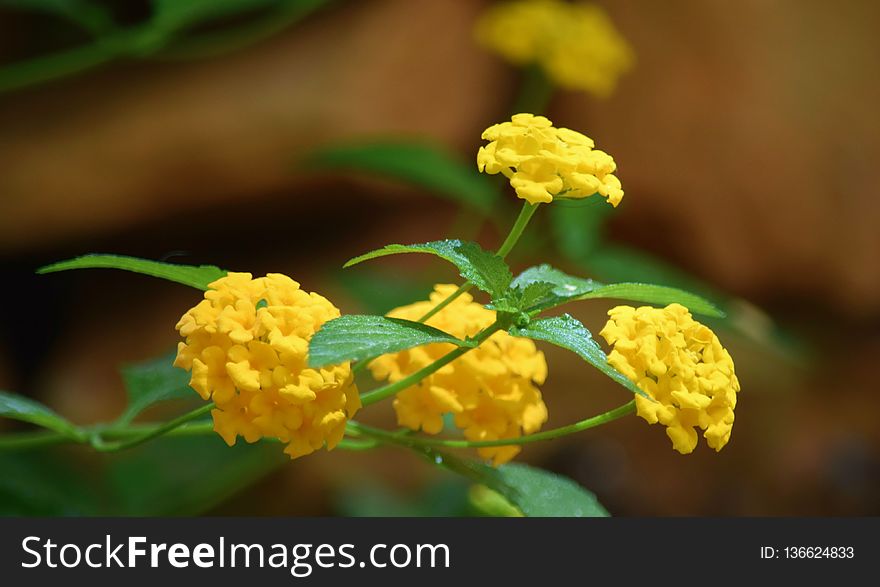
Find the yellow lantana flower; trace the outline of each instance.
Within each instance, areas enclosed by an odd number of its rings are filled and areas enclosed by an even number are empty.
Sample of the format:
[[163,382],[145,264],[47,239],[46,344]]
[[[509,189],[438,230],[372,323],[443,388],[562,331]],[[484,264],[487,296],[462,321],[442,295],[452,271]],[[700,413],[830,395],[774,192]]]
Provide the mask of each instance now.
[[595,149],[592,139],[570,129],[553,127],[551,121],[545,117],[522,113],[513,116],[511,121],[494,125],[483,131],[482,138],[491,142],[479,149],[477,157],[478,170],[490,174],[502,173],[507,178],[519,197],[533,204],[551,202],[556,198],[581,199],[597,193],[606,198],[611,205],[617,207],[624,195],[619,179],[612,173],[617,169],[613,158],[603,151]]
[[[538,431],[547,418],[547,410],[537,385],[544,383],[547,373],[547,365],[543,355],[531,340],[513,337],[505,332],[496,332],[484,343],[416,384],[400,392],[393,403],[400,425],[437,435],[443,428],[443,414],[453,414],[456,423],[468,440],[491,440],[513,438]],[[425,322],[458,338],[473,336],[494,322],[496,313],[475,302],[469,294],[463,294]],[[436,343],[381,356],[370,363],[369,367],[375,379],[393,383],[421,369],[455,348],[449,343]],[[389,317],[417,320],[456,290],[455,285],[437,285],[429,300],[397,308],[388,313]],[[479,454],[497,465],[507,462],[520,451],[520,446],[511,446],[479,448]]]
[[477,22],[475,35],[479,43],[517,65],[537,64],[551,80],[561,87],[590,92],[600,97],[606,97],[612,93],[620,76],[632,68],[634,61],[633,51],[602,8],[594,4],[565,2],[560,0],[519,0],[508,2],[501,2],[489,8]]
[[687,309],[676,303],[665,308],[618,306],[609,311],[610,319],[600,333],[613,348],[607,361],[656,401],[636,396],[637,414],[650,423],[663,423],[675,449],[682,454],[693,452],[698,440],[696,428],[702,429],[708,445],[719,452],[727,443],[731,434],[737,397],[740,387],[731,358],[711,329],[693,319]]
[[212,399],[217,406],[212,412],[215,430],[231,447],[239,435],[250,443],[265,437],[277,438],[288,445],[284,451],[294,458],[308,454],[324,446],[331,450],[342,439],[346,422],[360,407],[359,395],[348,363],[317,369],[307,368],[308,341],[323,323],[340,315],[339,310],[323,296],[301,290],[299,284],[285,275],[273,274],[254,279],[250,273],[230,273],[210,284],[201,302],[183,315],[176,327],[186,341],[179,343],[175,365],[192,372],[190,385],[205,400]]

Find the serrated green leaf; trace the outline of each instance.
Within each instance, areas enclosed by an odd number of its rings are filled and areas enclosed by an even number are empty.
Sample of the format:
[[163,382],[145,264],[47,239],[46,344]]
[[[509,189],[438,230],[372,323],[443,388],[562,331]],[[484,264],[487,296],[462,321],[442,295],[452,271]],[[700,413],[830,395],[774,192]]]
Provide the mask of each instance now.
[[513,335],[547,342],[574,352],[587,362],[630,391],[642,396],[647,397],[631,380],[608,364],[606,355],[592,336],[590,332],[581,322],[566,313],[562,316],[534,320],[526,327],[512,327],[509,332]]
[[498,312],[516,313],[537,307],[541,303],[551,298],[555,285],[547,282],[532,282],[525,286],[511,287],[503,297],[492,300],[493,301],[485,306]]
[[522,288],[528,284],[539,283],[551,283],[555,286],[552,290],[536,300],[533,306],[522,308],[532,310],[545,310],[572,301],[599,298],[609,298],[648,303],[664,306],[673,303],[679,303],[693,312],[714,317],[721,317],[725,314],[711,302],[702,297],[680,289],[660,285],[641,283],[626,283],[604,284],[592,280],[569,275],[545,264],[527,269],[512,281],[512,286]]
[[30,423],[59,433],[76,439],[79,435],[78,428],[67,420],[44,405],[21,395],[0,391],[0,418],[7,418]]
[[309,344],[309,367],[316,368],[352,361],[357,361],[403,350],[430,343],[448,343],[458,346],[470,346],[468,343],[437,329],[418,322],[381,316],[363,315],[347,315],[326,322],[313,336]]
[[545,291],[543,295],[534,300],[532,304],[522,308],[533,311],[551,308],[572,300],[603,285],[593,280],[571,276],[547,264],[543,264],[526,269],[512,281],[511,286],[517,288],[524,289],[534,284],[544,283],[553,285],[550,289]]
[[121,368],[121,372],[128,397],[128,404],[118,422],[126,424],[146,408],[163,401],[178,399],[198,399],[197,395],[189,386],[190,375],[184,370],[173,366],[176,353],[172,353],[143,362],[127,365]]
[[593,494],[570,479],[544,470],[519,463],[509,463],[496,468],[473,461],[462,459],[450,454],[437,453],[432,461],[452,471],[465,476],[497,492],[529,517],[608,517],[608,513]]
[[464,163],[442,148],[418,142],[385,141],[365,144],[331,146],[312,154],[308,161],[318,168],[331,169],[344,169],[367,172],[400,180],[423,187],[438,195],[463,203],[486,215],[490,213],[497,198],[497,191],[489,178],[477,172],[475,166]]
[[44,274],[75,269],[101,268],[118,269],[152,276],[183,284],[205,291],[210,283],[225,276],[227,272],[215,266],[209,265],[192,266],[167,263],[124,256],[100,254],[90,254],[44,266],[37,270],[37,274]]
[[677,303],[696,313],[714,317],[722,317],[726,314],[706,299],[691,293],[675,288],[659,285],[639,283],[617,283],[602,286],[577,297],[578,300],[598,298],[609,298],[648,303],[663,306],[673,303]]
[[426,253],[435,255],[457,266],[462,277],[493,297],[502,297],[511,283],[512,275],[509,268],[501,258],[472,242],[464,242],[454,239],[409,245],[392,244],[364,254],[348,261],[343,267],[349,267],[367,260],[390,255],[405,253]]

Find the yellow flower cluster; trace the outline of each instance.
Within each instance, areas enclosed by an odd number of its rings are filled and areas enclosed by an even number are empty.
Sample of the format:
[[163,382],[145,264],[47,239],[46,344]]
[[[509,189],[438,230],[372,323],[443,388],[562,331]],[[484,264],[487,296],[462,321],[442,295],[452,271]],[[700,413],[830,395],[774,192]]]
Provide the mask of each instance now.
[[[547,366],[543,355],[531,340],[513,337],[505,332],[496,332],[485,342],[418,383],[400,392],[393,401],[399,424],[431,434],[437,434],[443,429],[443,414],[453,414],[457,426],[463,430],[465,438],[475,441],[513,438],[538,431],[547,418],[547,410],[537,385],[543,383],[547,374]],[[470,295],[465,293],[425,322],[458,338],[473,336],[494,322],[496,313],[474,302]],[[440,358],[455,347],[447,343],[436,343],[382,356],[371,362],[369,367],[375,379],[396,382]],[[429,300],[394,309],[387,316],[416,321],[455,291],[454,285],[437,285]],[[507,462],[520,451],[520,446],[511,446],[479,448],[479,454],[497,465]]]
[[271,274],[254,280],[250,273],[230,273],[210,285],[202,301],[183,315],[176,327],[187,342],[180,342],[174,365],[192,371],[190,384],[205,400],[212,399],[217,406],[212,412],[215,430],[231,447],[239,435],[250,443],[265,437],[276,438],[287,444],[285,451],[294,459],[325,446],[330,450],[342,439],[346,422],[360,408],[360,400],[348,363],[314,370],[307,367],[308,341],[323,323],[340,315],[338,309],[324,297],[301,290],[298,283],[283,274]]
[[613,158],[603,151],[594,149],[594,142],[584,135],[570,129],[553,127],[551,121],[545,117],[522,113],[513,116],[511,121],[494,125],[483,131],[482,138],[491,142],[479,149],[477,157],[478,170],[490,174],[502,173],[507,178],[519,197],[533,204],[552,202],[554,198],[584,198],[597,193],[606,198],[611,205],[617,207],[624,195],[619,179],[612,173],[617,169]]
[[637,413],[648,422],[664,424],[675,450],[683,454],[692,453],[698,441],[696,427],[703,429],[708,445],[718,451],[727,444],[731,434],[739,382],[735,374],[733,361],[710,328],[693,320],[687,309],[675,303],[663,308],[618,306],[609,311],[610,319],[600,334],[614,347],[608,358],[610,364],[638,385],[653,401],[636,396]]
[[590,92],[602,98],[613,92],[619,76],[631,69],[634,62],[634,54],[628,42],[621,36],[608,16],[599,6],[586,3],[572,3],[559,0],[517,0],[498,3],[486,11],[477,23],[475,34],[479,43],[517,65],[535,64],[542,68],[548,77],[561,87]]

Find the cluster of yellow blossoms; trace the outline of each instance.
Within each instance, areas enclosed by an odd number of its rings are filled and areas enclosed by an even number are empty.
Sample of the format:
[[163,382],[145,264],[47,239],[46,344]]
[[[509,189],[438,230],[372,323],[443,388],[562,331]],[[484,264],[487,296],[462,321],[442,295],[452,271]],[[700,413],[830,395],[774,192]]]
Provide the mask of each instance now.
[[288,445],[284,451],[294,458],[308,454],[324,446],[331,450],[343,437],[346,421],[360,408],[360,400],[348,363],[315,370],[307,367],[308,341],[323,323],[340,315],[338,309],[324,297],[301,290],[298,283],[283,274],[271,274],[254,280],[250,273],[231,273],[209,285],[202,301],[183,316],[176,327],[187,342],[180,342],[175,365],[192,371],[191,385],[205,400],[212,399],[217,406],[212,412],[215,430],[231,446],[239,435],[250,443],[265,437],[277,438]]
[[582,134],[566,128],[555,128],[547,117],[524,113],[514,115],[511,121],[493,125],[483,132],[482,138],[491,142],[478,150],[477,158],[478,170],[491,174],[501,173],[507,178],[519,197],[533,204],[552,202],[554,198],[584,198],[597,193],[606,198],[611,205],[617,207],[624,195],[619,179],[612,173],[617,169],[613,158],[603,151],[594,149],[594,141]]
[[[394,406],[400,425],[435,435],[443,429],[443,414],[453,414],[455,422],[469,441],[513,438],[538,431],[547,418],[547,410],[537,385],[543,383],[547,374],[547,366],[543,355],[531,340],[513,337],[505,332],[496,332],[487,341],[396,396]],[[425,322],[458,338],[475,335],[495,321],[495,312],[473,301],[471,295],[463,294]],[[440,358],[454,348],[450,343],[436,343],[382,356],[371,362],[369,367],[375,379],[396,382]],[[437,285],[429,300],[401,307],[390,312],[388,316],[416,321],[455,291],[454,285]],[[521,450],[519,446],[479,448],[479,454],[497,465],[509,461]]]
[[692,452],[698,442],[696,427],[702,429],[708,444],[717,451],[727,444],[731,434],[739,384],[730,355],[721,345],[717,337],[708,327],[693,320],[687,309],[676,303],[663,308],[618,306],[609,311],[610,320],[600,334],[614,347],[608,358],[609,363],[637,384],[653,401],[636,396],[637,413],[648,422],[663,424],[674,448],[683,455]]
[[518,65],[535,64],[542,68],[548,77],[561,87],[591,92],[603,98],[612,93],[620,75],[631,69],[634,62],[634,54],[628,43],[619,33],[608,16],[599,6],[585,3],[572,3],[559,0],[518,0],[498,3],[489,9],[478,22],[475,31],[477,39],[482,45]]

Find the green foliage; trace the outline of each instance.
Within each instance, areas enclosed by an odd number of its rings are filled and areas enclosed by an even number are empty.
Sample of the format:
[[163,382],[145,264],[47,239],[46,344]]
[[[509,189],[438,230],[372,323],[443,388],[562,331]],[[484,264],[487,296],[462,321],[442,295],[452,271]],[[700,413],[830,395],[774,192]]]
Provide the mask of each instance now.
[[436,463],[452,471],[462,475],[495,491],[515,506],[527,517],[608,517],[608,513],[592,493],[581,487],[572,480],[541,469],[518,463],[509,463],[496,468],[473,461],[462,459],[446,453],[436,453],[432,451],[428,456]]
[[26,422],[51,430],[72,438],[78,438],[80,434],[77,427],[44,405],[20,395],[0,391],[0,417]]
[[367,315],[346,315],[325,323],[312,338],[309,345],[309,367],[316,368],[351,361],[362,360],[430,343],[450,343],[460,347],[470,346],[468,343],[435,328],[421,323],[401,319]]
[[475,243],[462,241],[455,239],[442,240],[420,244],[404,245],[394,244],[366,253],[348,261],[344,266],[349,267],[367,260],[390,255],[405,253],[427,253],[435,255],[457,266],[462,277],[493,297],[503,297],[512,279],[510,269],[500,257],[483,249]]
[[241,442],[230,448],[214,434],[204,437],[164,437],[123,453],[105,454],[98,459],[86,459],[75,449],[34,451],[26,453],[0,453],[0,515],[52,515],[121,516],[194,515],[206,512],[289,460],[276,445],[269,443],[251,445]]
[[547,287],[542,285],[543,295],[535,296],[533,306],[525,306],[521,309],[531,311],[549,309],[567,302],[595,298],[609,298],[648,303],[663,306],[673,303],[679,303],[693,312],[719,318],[725,314],[711,302],[701,297],[683,290],[665,286],[641,283],[628,283],[602,284],[591,279],[585,279],[569,275],[549,265],[544,264],[527,269],[512,281],[512,286],[522,289],[535,284],[552,284],[552,289],[546,292]]
[[580,300],[598,298],[608,298],[647,303],[663,306],[673,303],[677,303],[687,308],[692,312],[713,317],[723,317],[724,313],[720,309],[704,298],[676,288],[658,285],[641,283],[618,283],[601,286],[576,298]]
[[532,304],[521,309],[533,311],[548,309],[574,299],[602,285],[592,280],[571,276],[547,264],[543,264],[526,269],[511,282],[511,286],[524,291],[529,287],[535,284],[549,284],[541,286],[542,296],[530,296]]
[[73,269],[100,268],[118,269],[152,276],[183,284],[205,291],[210,283],[225,276],[227,272],[213,265],[205,265],[197,266],[173,264],[124,256],[100,254],[90,254],[38,268],[37,273],[44,274]]
[[386,141],[364,144],[340,145],[329,147],[314,153],[307,159],[309,163],[320,169],[347,170],[372,173],[385,177],[397,179],[426,189],[433,193],[461,203],[484,215],[490,214],[497,197],[497,191],[488,177],[477,172],[475,165],[467,165],[443,148],[413,141]]
[[172,366],[177,353],[171,353],[157,358],[134,364],[123,366],[121,371],[128,397],[128,405],[117,423],[122,424],[129,422],[146,408],[163,401],[178,399],[194,399],[199,396],[189,387],[190,376],[185,370]]
[[[95,38],[89,43],[46,55],[39,56],[0,67],[0,93],[79,73],[121,58],[186,57],[206,57],[234,50],[275,34],[319,8],[327,4],[330,0],[153,0],[151,17],[137,24],[123,25],[114,21],[104,2],[80,0],[0,0],[0,5],[5,4],[20,9],[57,15],[90,32]],[[218,26],[224,19],[234,23]]]
[[563,316],[534,320],[526,327],[512,327],[509,332],[515,336],[525,337],[550,343],[573,352],[606,375],[632,392],[646,397],[644,393],[628,378],[607,363],[607,357],[586,327],[576,319],[567,314]]

